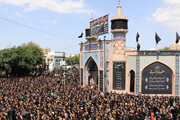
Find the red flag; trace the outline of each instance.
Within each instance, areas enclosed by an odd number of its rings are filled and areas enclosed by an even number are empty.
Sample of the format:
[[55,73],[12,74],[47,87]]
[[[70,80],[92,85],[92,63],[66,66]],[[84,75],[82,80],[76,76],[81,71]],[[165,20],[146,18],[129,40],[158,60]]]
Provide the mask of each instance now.
[[151,110],[151,112],[150,115],[151,113],[150,120],[155,120],[153,115],[152,112]]

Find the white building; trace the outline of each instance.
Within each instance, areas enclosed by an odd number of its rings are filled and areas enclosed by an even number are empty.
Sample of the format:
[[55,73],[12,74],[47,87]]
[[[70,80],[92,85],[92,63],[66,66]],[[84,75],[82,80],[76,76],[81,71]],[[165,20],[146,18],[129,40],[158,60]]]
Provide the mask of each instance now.
[[46,65],[50,65],[54,60],[55,62],[56,67],[59,67],[60,65],[60,61],[64,61],[65,57],[65,52],[59,52],[54,50],[52,51],[51,52],[49,48],[43,48],[44,53],[45,57],[45,61]]

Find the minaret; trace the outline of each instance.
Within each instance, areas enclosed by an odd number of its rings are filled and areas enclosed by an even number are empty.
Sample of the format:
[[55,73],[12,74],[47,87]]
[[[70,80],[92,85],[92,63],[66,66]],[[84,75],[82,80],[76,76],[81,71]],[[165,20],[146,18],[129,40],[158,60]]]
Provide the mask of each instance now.
[[[90,31],[90,26],[87,26],[85,30],[87,42],[88,40],[89,42],[91,41],[95,41],[99,38],[96,36],[91,36]],[[94,20],[92,16],[91,15],[90,22]]]
[[113,55],[115,56],[119,55],[118,56],[124,57],[123,56],[125,57],[126,40],[126,33],[128,33],[128,18],[124,16],[122,16],[122,12],[120,4],[117,7],[117,16],[113,17],[111,20],[111,31],[113,35],[114,44],[113,49]]

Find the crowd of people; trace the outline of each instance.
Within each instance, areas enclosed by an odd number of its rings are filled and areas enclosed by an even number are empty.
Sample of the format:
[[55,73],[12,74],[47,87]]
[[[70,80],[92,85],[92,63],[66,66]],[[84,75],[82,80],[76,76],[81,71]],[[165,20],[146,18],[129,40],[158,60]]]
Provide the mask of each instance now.
[[179,96],[174,97],[160,96],[138,95],[129,94],[105,93],[98,91],[98,87],[94,85],[84,87],[80,86],[79,70],[73,67],[72,73],[67,70],[61,69],[55,71],[51,73],[44,73],[39,76],[30,76],[18,78],[19,77],[11,78],[0,78],[0,120],[23,120],[21,119],[28,120],[150,120],[151,115],[157,120],[176,120],[180,119],[180,109]]

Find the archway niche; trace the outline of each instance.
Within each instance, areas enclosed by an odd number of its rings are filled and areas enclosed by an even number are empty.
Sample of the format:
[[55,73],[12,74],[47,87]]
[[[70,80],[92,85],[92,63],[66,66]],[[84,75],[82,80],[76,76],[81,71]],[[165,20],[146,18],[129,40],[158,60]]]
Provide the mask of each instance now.
[[159,62],[155,62],[151,64],[144,68],[144,70],[142,72],[142,76],[141,93],[144,94],[172,94],[172,74],[173,74],[171,69],[167,66],[166,65]]
[[96,63],[91,56],[89,59],[89,61],[87,65],[87,69],[88,81],[88,85],[90,85],[94,84],[98,85],[98,68]]
[[135,89],[134,85],[135,87],[135,73],[132,69],[129,74],[130,74],[130,92],[134,92],[134,87]]

